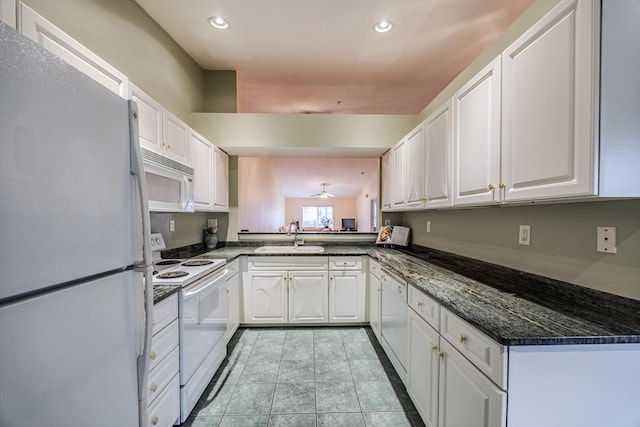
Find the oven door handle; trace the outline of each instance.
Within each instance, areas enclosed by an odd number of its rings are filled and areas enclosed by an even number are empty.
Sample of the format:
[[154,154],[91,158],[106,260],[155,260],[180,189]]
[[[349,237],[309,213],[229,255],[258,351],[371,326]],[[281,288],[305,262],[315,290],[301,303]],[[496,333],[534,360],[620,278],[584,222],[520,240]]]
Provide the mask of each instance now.
[[184,295],[185,298],[189,298],[198,294],[204,291],[210,287],[216,284],[219,280],[224,278],[227,274],[229,270],[225,269],[219,273],[216,273],[214,277],[210,280],[205,281],[202,285],[197,286],[193,289],[189,289],[189,287],[186,288],[189,290],[185,290]]

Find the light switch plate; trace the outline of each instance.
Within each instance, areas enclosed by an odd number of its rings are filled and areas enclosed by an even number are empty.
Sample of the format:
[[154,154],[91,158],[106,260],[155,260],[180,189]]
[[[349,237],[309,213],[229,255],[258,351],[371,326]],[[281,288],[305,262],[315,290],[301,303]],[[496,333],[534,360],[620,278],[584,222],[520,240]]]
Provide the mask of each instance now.
[[597,227],[597,251],[603,253],[609,253],[613,254],[617,253],[617,227]]

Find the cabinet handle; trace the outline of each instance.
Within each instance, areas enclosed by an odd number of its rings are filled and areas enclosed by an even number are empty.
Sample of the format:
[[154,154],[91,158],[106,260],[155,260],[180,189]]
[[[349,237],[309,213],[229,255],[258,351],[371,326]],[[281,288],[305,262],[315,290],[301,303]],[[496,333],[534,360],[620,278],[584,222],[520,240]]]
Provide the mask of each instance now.
[[438,351],[437,354],[439,358],[443,358],[445,354],[444,352]]
[[417,301],[417,307],[422,307],[424,304],[422,301]]
[[157,425],[159,420],[157,416],[153,416],[151,420],[151,424],[153,425]]
[[334,280],[334,277],[332,276],[331,275],[330,280]]
[[156,384],[152,384],[150,388],[151,391],[155,393],[157,390],[158,389],[158,385]]
[[499,186],[500,189],[504,189],[506,188],[506,184],[502,183],[500,183]]
[[492,184],[489,184],[488,187],[489,190],[493,191],[495,188],[496,187]]
[[151,352],[150,357],[151,360],[155,360],[157,356],[156,352]]
[[437,352],[438,350],[438,346],[434,344],[433,346],[432,344],[432,351]]
[[155,318],[152,323],[153,326],[155,326],[157,322],[156,322]]
[[457,336],[457,340],[462,343],[466,341],[467,339],[467,337],[461,334],[458,334]]

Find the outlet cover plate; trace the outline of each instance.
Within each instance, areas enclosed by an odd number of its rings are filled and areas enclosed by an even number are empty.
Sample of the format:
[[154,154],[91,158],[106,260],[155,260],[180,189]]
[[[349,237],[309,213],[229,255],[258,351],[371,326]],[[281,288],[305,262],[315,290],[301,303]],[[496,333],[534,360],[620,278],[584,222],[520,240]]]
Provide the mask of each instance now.
[[519,232],[519,244],[522,245],[527,245],[527,246],[531,244],[531,226],[529,225],[520,225]]
[[617,227],[608,227],[597,227],[597,251],[603,253],[609,253],[613,254],[617,253]]

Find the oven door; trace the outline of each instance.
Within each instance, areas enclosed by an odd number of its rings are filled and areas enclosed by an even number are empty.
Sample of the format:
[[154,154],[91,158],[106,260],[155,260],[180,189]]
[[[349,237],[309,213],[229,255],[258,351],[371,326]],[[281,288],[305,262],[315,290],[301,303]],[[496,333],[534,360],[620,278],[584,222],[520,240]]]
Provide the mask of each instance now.
[[219,342],[223,339],[226,329],[228,313],[228,298],[225,288],[228,269],[222,269],[208,275],[194,283],[183,288],[181,293],[180,316],[180,371],[181,385],[185,385]]

